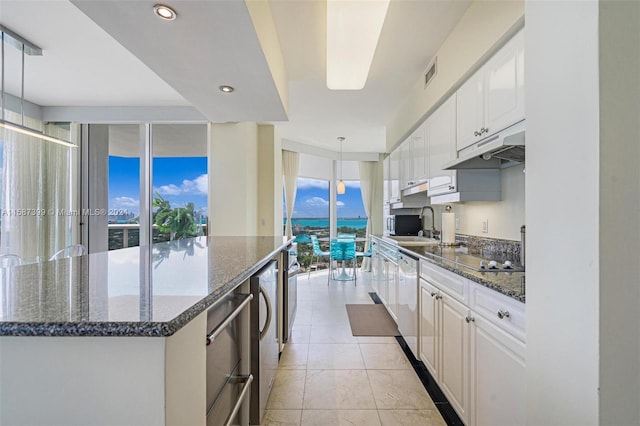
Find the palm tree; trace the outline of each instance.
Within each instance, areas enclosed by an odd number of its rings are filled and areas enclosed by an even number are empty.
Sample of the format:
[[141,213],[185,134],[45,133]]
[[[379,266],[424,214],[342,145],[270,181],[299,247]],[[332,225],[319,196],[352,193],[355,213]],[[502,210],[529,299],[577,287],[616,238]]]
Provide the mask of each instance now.
[[156,191],[153,201],[153,206],[156,210],[153,214],[153,220],[159,232],[168,235],[170,240],[194,237],[198,235],[198,228],[196,220],[195,203],[189,202],[183,207],[172,208],[170,202],[166,200]]

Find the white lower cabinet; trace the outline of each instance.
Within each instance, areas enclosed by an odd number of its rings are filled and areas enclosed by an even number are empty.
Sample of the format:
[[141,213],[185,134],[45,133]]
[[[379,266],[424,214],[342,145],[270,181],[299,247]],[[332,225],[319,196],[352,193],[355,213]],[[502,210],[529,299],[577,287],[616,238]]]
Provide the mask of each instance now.
[[468,313],[468,308],[448,295],[442,293],[441,305],[441,333],[440,340],[441,344],[440,383],[441,389],[462,420],[468,424],[469,410],[469,361],[470,357],[469,344],[469,326],[465,319]]
[[475,315],[470,334],[472,355],[471,375],[473,379],[471,392],[473,396],[472,407],[473,419],[468,423],[478,426],[506,426],[521,425],[525,423],[526,410],[525,357],[525,344],[509,335],[479,315]]
[[[469,426],[500,425],[514,426],[525,424],[525,343],[521,339],[519,318],[524,316],[524,305],[514,300],[504,300],[505,296],[465,279],[465,288],[454,287],[459,293],[450,293],[449,283],[440,284],[433,278],[439,276],[432,271],[423,274],[421,261],[421,272],[419,298],[420,322],[419,356],[463,422]],[[499,306],[498,312],[511,314],[499,319],[490,314],[490,310],[483,311],[481,306]],[[486,301],[476,296],[474,300],[482,300],[482,305],[460,298],[460,294],[472,294],[486,296]],[[488,292],[495,293],[495,301],[491,296]],[[430,269],[439,268],[429,265]]]
[[420,278],[420,303],[419,307],[420,313],[420,343],[419,356],[434,379],[438,379],[439,375],[439,371],[437,362],[439,357],[438,355],[439,343],[439,327],[440,323],[438,315],[438,299],[434,296],[438,295],[438,290],[426,281]]

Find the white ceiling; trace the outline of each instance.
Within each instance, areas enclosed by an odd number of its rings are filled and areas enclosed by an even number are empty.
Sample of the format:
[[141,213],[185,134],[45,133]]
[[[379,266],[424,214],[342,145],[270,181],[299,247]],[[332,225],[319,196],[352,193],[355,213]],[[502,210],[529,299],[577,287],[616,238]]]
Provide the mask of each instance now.
[[[192,105],[213,121],[267,121],[276,124],[283,138],[336,151],[338,147],[337,136],[345,136],[344,152],[383,152],[385,148],[385,124],[410,88],[419,79],[440,45],[470,4],[470,0],[392,0],[365,88],[360,91],[329,91],[325,82],[325,26],[326,2],[319,0],[269,0],[289,80],[289,121],[283,121],[286,117],[245,4],[239,0],[198,1],[170,0],[180,16],[173,22],[163,22],[151,13],[155,1],[53,0],[46,1],[0,0],[0,22],[44,49],[43,57],[27,57],[25,84],[27,100],[43,106],[169,106]],[[19,79],[19,56],[14,49],[6,48],[8,91],[15,94]],[[216,89],[221,84],[233,84],[237,90],[233,95],[224,95]]]

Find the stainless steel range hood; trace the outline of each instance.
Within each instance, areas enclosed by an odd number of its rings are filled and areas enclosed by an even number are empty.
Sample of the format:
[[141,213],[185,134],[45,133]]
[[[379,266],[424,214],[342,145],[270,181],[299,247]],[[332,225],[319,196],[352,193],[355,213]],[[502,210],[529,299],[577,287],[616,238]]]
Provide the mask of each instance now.
[[525,161],[525,121],[523,120],[497,134],[476,143],[462,150],[458,151],[458,158],[451,162],[445,164],[444,169],[450,170],[461,169],[497,169],[504,168],[516,165]]

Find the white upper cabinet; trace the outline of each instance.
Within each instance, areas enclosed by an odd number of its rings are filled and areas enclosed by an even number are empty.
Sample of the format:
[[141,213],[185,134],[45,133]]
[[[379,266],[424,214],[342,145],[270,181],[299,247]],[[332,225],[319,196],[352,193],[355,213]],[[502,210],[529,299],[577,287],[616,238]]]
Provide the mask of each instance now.
[[387,156],[383,161],[383,199],[385,204],[389,204],[390,198],[390,156]]
[[456,96],[454,95],[448,99],[430,116],[426,122],[426,138],[428,149],[428,168],[430,177],[429,194],[439,194],[448,192],[452,192],[456,190],[456,170],[443,170],[443,165],[456,158]]
[[499,131],[523,119],[525,115],[524,106],[524,32],[520,31],[499,51],[485,64],[485,73],[487,93],[486,102],[486,127],[489,134]]
[[391,203],[395,202],[400,201],[400,164],[401,160],[400,155],[400,149],[396,148],[390,155],[389,172],[389,186],[390,196],[389,200]]
[[457,150],[460,150],[472,144],[480,139],[479,131],[485,126],[484,107],[485,102],[484,95],[484,76],[483,69],[480,69],[468,80],[460,87],[456,93],[457,101]]
[[461,150],[524,119],[525,115],[524,106],[524,30],[523,29],[510,40],[480,69],[457,90],[457,150]]
[[425,182],[429,178],[428,167],[428,152],[425,131],[426,133],[426,123],[423,123],[412,135],[412,145],[413,175],[413,181],[417,183]]
[[400,185],[401,189],[403,189],[409,186],[413,185],[413,169],[412,146],[412,141],[410,135],[399,147],[401,159],[400,165],[401,173],[401,181]]

